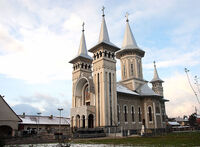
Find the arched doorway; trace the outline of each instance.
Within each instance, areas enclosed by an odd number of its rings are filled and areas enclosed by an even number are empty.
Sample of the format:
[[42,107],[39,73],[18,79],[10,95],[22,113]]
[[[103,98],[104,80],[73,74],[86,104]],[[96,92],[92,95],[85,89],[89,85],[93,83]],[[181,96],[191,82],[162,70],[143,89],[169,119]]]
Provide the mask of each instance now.
[[12,135],[12,128],[9,126],[0,126],[0,136],[3,137],[11,137]]
[[94,118],[93,114],[90,114],[88,117],[88,128],[93,128],[94,127],[94,123],[92,122],[94,122]]
[[81,127],[85,128],[85,116],[83,114],[82,118],[82,122],[83,126]]
[[76,117],[76,127],[79,128],[80,128],[80,116],[78,114]]
[[83,77],[77,81],[74,91],[75,93],[74,92],[75,96],[75,103],[74,101],[75,107],[79,107],[83,105],[85,105],[85,101],[87,98],[89,94],[89,83],[87,78]]

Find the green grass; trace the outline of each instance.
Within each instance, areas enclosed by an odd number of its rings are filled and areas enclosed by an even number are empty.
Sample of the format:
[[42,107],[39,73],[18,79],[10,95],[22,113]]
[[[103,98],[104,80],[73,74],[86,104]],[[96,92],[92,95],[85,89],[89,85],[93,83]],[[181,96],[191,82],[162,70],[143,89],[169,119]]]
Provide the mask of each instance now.
[[188,133],[171,133],[166,135],[153,137],[133,137],[110,139],[112,138],[98,139],[92,139],[78,140],[74,141],[74,143],[93,144],[114,144],[133,145],[140,145],[147,146],[145,145],[160,146],[196,146],[200,146],[200,132],[192,132]]

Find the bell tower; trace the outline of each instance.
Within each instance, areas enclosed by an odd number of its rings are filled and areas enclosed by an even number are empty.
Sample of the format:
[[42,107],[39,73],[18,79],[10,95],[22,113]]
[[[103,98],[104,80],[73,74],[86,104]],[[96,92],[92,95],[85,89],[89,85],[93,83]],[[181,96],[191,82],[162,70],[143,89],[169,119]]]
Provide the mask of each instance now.
[[86,77],[88,80],[91,76],[92,78],[92,71],[91,69],[92,59],[88,54],[85,40],[84,29],[84,22],[82,26],[83,27],[82,32],[81,41],[80,39],[80,44],[78,52],[78,55],[69,62],[69,63],[73,64],[72,81],[73,81],[72,88],[73,89],[72,96],[72,108],[77,107],[84,105],[82,100],[80,99],[82,98],[76,98],[75,93],[77,81],[81,78],[79,77]]
[[152,80],[149,82],[152,83],[152,90],[156,93],[162,96],[163,96],[163,88],[162,84],[164,81],[160,79],[156,68],[156,63],[154,60],[154,76]]
[[144,56],[145,52],[141,49],[138,47],[133,35],[129,24],[128,13],[126,15],[126,25],[123,43],[121,48],[122,49],[116,52],[116,56],[119,60],[120,58],[121,68],[121,80],[120,82],[124,84],[127,87],[132,90],[137,90],[140,86],[146,82],[143,78],[142,65],[142,59]]
[[95,89],[96,107],[96,126],[100,127],[101,126],[112,126],[116,125],[117,121],[117,103],[116,82],[116,67],[115,52],[119,50],[119,48],[112,43],[110,41],[106,24],[105,19],[104,8],[103,6],[102,13],[103,11],[102,18],[102,22],[101,27],[98,44],[93,47],[88,51],[92,53],[93,53],[93,81]]

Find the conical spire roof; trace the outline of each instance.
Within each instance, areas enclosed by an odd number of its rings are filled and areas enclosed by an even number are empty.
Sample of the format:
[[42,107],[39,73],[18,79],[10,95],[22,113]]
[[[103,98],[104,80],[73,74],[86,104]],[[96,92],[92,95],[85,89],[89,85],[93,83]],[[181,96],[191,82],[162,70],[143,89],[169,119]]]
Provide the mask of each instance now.
[[154,76],[152,80],[150,82],[152,83],[157,81],[164,82],[164,81],[160,79],[156,68],[156,64],[154,60]]
[[105,20],[105,16],[103,13],[102,17],[102,21],[100,33],[99,38],[99,44],[101,42],[110,43],[110,41],[107,28]]
[[124,38],[122,46],[122,49],[127,49],[138,48],[137,44],[133,35],[130,27],[128,18],[128,14],[126,14],[127,19],[126,20],[126,26],[125,31]]
[[81,26],[83,26],[81,38],[78,52],[78,54],[73,60],[69,61],[72,62],[79,57],[83,57],[88,59],[91,60],[93,59],[88,55],[88,51],[87,50],[85,38],[84,31],[84,22],[83,25]]
[[89,52],[94,52],[97,48],[103,44],[104,44],[111,47],[113,51],[118,51],[119,49],[118,47],[111,42],[110,41],[108,31],[106,24],[104,11],[105,9],[105,7],[103,7],[102,10],[103,14],[102,15],[102,20],[100,32],[98,43],[93,47],[90,49],[89,48]]

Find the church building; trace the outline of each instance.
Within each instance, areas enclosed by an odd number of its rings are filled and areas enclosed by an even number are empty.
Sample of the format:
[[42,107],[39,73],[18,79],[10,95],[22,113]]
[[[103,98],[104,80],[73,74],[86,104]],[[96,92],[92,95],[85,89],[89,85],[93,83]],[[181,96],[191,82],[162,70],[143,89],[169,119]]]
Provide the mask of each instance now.
[[[131,30],[129,23],[128,16],[126,18],[125,33],[121,49],[115,45],[110,41],[105,19],[104,11],[103,11],[101,28],[98,42],[95,46],[88,50],[87,50],[84,32],[84,23],[83,26],[81,39],[77,57],[76,55],[69,63],[73,64],[72,81],[72,97],[71,120],[71,128],[94,128],[98,127],[111,129],[115,127],[119,130],[127,130],[130,132],[137,132],[141,130],[142,126],[147,129],[152,130],[163,130],[166,126],[166,119],[165,102],[169,100],[163,98],[163,88],[162,84],[164,81],[159,78],[155,62],[154,63],[154,74],[153,79],[149,82],[153,85],[151,89],[148,85],[148,81],[143,78],[142,59],[145,55],[145,51],[138,47]],[[116,58],[120,60],[121,68],[121,80],[117,82],[116,79]],[[88,51],[93,53],[93,57],[88,56]]]

